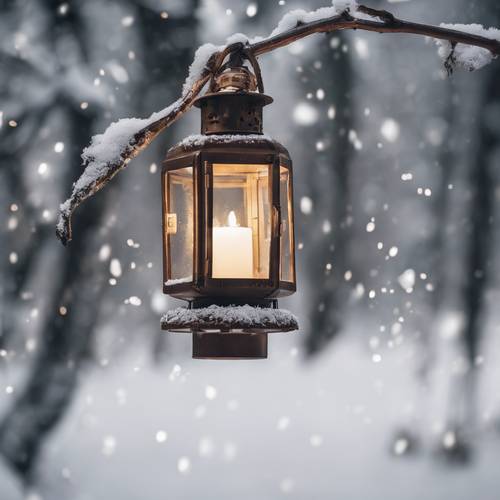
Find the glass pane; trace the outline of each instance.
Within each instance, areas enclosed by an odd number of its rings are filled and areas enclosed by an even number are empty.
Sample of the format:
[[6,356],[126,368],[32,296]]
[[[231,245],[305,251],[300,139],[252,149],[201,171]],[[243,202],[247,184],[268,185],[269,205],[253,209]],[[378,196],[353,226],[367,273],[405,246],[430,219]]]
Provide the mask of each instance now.
[[167,285],[171,285],[186,282],[191,282],[193,274],[193,239],[194,235],[193,228],[193,170],[190,166],[180,169],[168,172],[165,177],[166,181],[165,189],[166,197],[165,232],[167,255]]
[[269,165],[255,164],[213,164],[213,212],[212,253],[212,278],[223,278],[269,279],[269,263],[271,228],[270,212]]
[[280,264],[280,281],[294,282],[293,261],[294,256],[293,239],[293,233],[292,204],[290,182],[290,177],[288,169],[284,167],[280,167],[280,196],[281,218],[281,227],[280,250],[281,259]]

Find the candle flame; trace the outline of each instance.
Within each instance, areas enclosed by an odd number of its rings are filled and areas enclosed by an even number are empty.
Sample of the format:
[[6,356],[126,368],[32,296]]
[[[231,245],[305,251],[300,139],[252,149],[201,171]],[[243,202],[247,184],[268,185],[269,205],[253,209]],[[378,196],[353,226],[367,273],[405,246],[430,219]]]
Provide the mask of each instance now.
[[234,211],[230,211],[228,215],[228,226],[231,227],[237,227],[237,220],[236,215]]

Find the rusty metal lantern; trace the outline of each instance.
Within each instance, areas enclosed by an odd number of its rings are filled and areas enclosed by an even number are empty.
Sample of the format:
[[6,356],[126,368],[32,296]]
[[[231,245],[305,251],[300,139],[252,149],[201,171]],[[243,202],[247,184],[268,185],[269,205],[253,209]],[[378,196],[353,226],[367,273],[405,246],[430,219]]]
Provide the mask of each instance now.
[[[263,134],[262,121],[263,107],[271,103],[272,98],[257,90],[255,76],[244,66],[232,67],[218,75],[207,94],[199,98],[195,104],[201,111],[201,135],[186,139],[168,151],[162,171],[163,211],[163,290],[165,294],[188,301],[190,310],[194,312],[212,306],[236,307],[249,306],[261,309],[277,309],[277,299],[294,293],[296,289],[292,173],[292,163],[288,152],[282,145]],[[293,321],[281,321],[255,325],[238,319],[232,321],[209,314],[203,319],[196,315],[191,323],[172,317],[161,326],[171,331],[188,331],[193,333],[193,358],[267,358],[267,333],[297,329]]]

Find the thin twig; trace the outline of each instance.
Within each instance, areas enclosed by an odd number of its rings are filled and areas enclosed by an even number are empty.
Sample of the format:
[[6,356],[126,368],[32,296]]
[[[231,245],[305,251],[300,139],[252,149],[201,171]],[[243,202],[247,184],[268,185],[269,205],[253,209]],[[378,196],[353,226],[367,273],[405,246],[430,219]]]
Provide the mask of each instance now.
[[[326,33],[339,30],[356,29],[384,33],[404,33],[420,35],[448,41],[454,46],[459,43],[480,47],[488,50],[496,56],[500,55],[500,41],[451,29],[405,21],[396,18],[389,12],[360,5],[356,11],[372,16],[374,20],[356,18],[347,10],[339,15],[307,23],[300,22],[293,28],[258,42],[244,46],[244,51],[254,57],[267,53],[290,44],[300,39],[316,33]],[[71,240],[71,217],[75,209],[84,201],[102,188],[132,159],[148,146],[159,133],[168,127],[189,110],[206,84],[222,65],[227,56],[236,51],[243,50],[243,44],[239,42],[228,46],[213,55],[199,78],[178,102],[176,107],[164,116],[137,132],[121,154],[120,160],[107,165],[102,174],[83,190],[73,192],[65,208],[61,210],[59,223],[56,232],[61,241],[65,244]],[[453,48],[450,56],[454,57]]]
[[456,46],[456,42],[451,42],[451,48],[450,52],[446,58],[444,62],[444,66],[447,72],[448,76],[451,76],[454,70],[456,63],[456,57],[455,52]]

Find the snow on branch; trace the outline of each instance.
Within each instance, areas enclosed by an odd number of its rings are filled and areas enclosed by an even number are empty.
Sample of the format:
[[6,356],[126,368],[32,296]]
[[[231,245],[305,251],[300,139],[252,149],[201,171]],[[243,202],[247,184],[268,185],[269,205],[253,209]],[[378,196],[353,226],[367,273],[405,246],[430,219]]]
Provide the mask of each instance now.
[[[479,69],[490,63],[494,59],[495,55],[490,50],[475,46],[460,43],[456,44],[447,40],[436,40],[438,47],[438,52],[442,59],[450,63],[449,72],[452,72],[454,66],[462,67],[467,70],[472,71]],[[439,26],[446,29],[457,30],[495,40],[500,41],[500,30],[495,28],[486,29],[481,24],[447,24],[443,23]]]
[[74,185],[70,198],[61,205],[56,234],[64,245],[72,239],[71,218],[74,211],[81,203],[101,189],[164,129],[168,127],[188,110],[210,79],[219,69],[230,54],[239,51],[258,56],[289,44],[297,40],[316,33],[325,33],[338,30],[359,29],[383,33],[405,33],[421,35],[436,39],[439,45],[439,53],[445,60],[445,65],[449,71],[455,64],[471,70],[482,67],[500,54],[500,31],[494,28],[486,29],[479,25],[446,25],[434,26],[409,22],[397,19],[389,12],[359,5],[353,0],[334,0],[333,5],[312,11],[295,10],[285,14],[276,27],[267,37],[256,37],[251,39],[241,34],[236,34],[227,39],[224,47],[206,43],[198,49],[183,87],[181,97],[171,105],[145,119],[129,118],[112,123],[102,134],[93,137],[91,143],[82,153],[84,172]]
[[108,126],[104,133],[93,137],[89,146],[83,150],[82,156],[84,171],[78,180],[74,183],[71,195],[60,207],[59,218],[56,229],[56,234],[65,246],[72,238],[71,218],[74,211],[83,201],[93,195],[103,187],[132,159],[139,154],[141,150],[148,146],[157,135],[180,117],[190,106],[209,79],[210,73],[209,69],[212,56],[218,52],[218,47],[207,44],[198,49],[194,62],[191,67],[183,88],[182,97],[161,111],[154,113],[147,119],[128,118],[117,121]]

